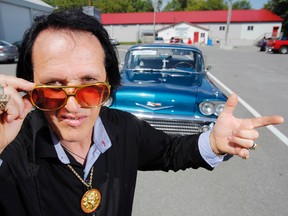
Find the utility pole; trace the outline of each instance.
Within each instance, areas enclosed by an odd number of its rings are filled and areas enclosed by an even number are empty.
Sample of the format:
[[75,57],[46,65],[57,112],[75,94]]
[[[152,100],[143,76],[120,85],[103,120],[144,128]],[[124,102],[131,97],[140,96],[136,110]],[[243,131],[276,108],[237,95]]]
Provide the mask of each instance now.
[[228,11],[227,22],[226,26],[225,41],[225,45],[227,45],[229,30],[230,23],[231,19],[232,5],[232,0],[229,0],[228,3]]
[[154,10],[153,25],[153,40],[154,40],[156,35],[155,34],[156,28],[155,30],[156,20],[156,12],[157,6],[156,8],[157,0],[154,0]]

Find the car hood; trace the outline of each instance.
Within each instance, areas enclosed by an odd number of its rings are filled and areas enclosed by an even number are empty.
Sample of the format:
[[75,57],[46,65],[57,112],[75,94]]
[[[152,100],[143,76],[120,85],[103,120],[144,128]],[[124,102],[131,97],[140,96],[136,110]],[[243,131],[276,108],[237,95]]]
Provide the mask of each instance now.
[[[214,99],[217,97],[213,92],[214,87],[207,79],[206,74],[200,73],[186,75],[176,76],[175,73],[137,73],[125,72],[122,77],[122,85],[114,94],[112,107],[130,112],[136,114],[147,114],[168,115],[189,116],[202,115],[197,110],[198,101],[202,94]],[[201,90],[203,86],[205,90]]]

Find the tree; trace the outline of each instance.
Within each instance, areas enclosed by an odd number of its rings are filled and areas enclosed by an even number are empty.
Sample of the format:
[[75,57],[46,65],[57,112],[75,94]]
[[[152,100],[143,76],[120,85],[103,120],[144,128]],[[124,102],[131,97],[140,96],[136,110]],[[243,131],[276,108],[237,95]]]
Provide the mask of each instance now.
[[206,0],[208,8],[208,10],[226,10],[228,7],[224,0]]
[[224,0],[173,0],[169,3],[168,3],[164,9],[164,11],[181,11],[202,10],[222,10],[227,9],[227,6]]
[[282,31],[284,36],[288,37],[288,9],[287,11],[288,5],[288,0],[269,0],[267,4],[264,5],[264,9],[265,8],[271,11],[284,19],[282,26]]
[[188,0],[187,6],[186,10],[189,11],[205,10],[209,10],[208,9],[206,0]]
[[61,10],[61,9],[77,7],[86,6],[88,5],[88,1],[86,0],[69,0],[71,1],[63,0],[44,0],[44,2],[46,2],[48,4]]
[[164,11],[182,11],[185,9],[181,8],[181,3],[177,0],[171,0],[173,1],[169,2],[168,3],[163,10]]
[[239,0],[235,1],[232,5],[232,9],[235,10],[247,10],[252,8],[251,4],[249,0]]
[[[135,12],[150,12],[154,11],[154,4],[155,0],[90,0],[43,0],[47,3],[57,8],[58,8],[58,10],[75,7],[90,6],[94,6],[99,9],[100,9],[102,13],[114,13]],[[157,1],[157,5],[156,11],[159,11],[162,5],[162,0],[156,0]]]

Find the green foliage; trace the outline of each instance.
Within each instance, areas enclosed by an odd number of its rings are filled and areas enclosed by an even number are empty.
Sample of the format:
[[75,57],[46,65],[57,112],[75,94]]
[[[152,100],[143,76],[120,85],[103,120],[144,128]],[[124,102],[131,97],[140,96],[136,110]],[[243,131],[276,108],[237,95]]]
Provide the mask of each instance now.
[[181,5],[179,1],[177,0],[171,0],[173,1],[169,2],[168,3],[163,10],[164,11],[182,11],[183,9],[182,10]]
[[184,11],[203,10],[222,10],[227,9],[227,6],[224,0],[171,0],[173,1],[169,2],[163,10],[166,11]]
[[69,8],[87,6],[94,6],[99,9],[100,9],[102,13],[115,13],[136,12],[150,12],[154,11],[154,3],[156,3],[156,10],[159,11],[161,7],[162,3],[162,0],[43,0],[50,5],[55,7],[59,10]]
[[208,10],[226,10],[228,8],[224,0],[206,0],[208,6]]
[[246,0],[239,0],[235,1],[232,5],[232,9],[235,10],[246,10],[251,9],[252,6],[251,5],[250,1]]
[[271,11],[284,19],[282,26],[283,35],[287,37],[288,37],[288,0],[269,0],[267,4],[264,5],[264,9],[265,8]]
[[208,8],[206,0],[188,0],[188,4],[186,10],[189,11],[204,10],[208,10]]

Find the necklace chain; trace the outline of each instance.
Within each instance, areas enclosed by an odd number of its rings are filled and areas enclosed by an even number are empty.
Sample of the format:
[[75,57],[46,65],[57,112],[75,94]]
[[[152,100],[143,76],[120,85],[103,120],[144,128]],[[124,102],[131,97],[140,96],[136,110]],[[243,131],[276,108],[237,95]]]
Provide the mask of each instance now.
[[85,158],[73,152],[69,149],[63,145],[62,146],[63,148],[70,153],[84,160],[85,162]]
[[89,189],[92,189],[92,182],[93,176],[94,168],[93,165],[90,172],[90,176],[89,183],[88,183],[82,178],[80,176],[70,164],[67,164],[67,165],[69,168],[78,179]]

